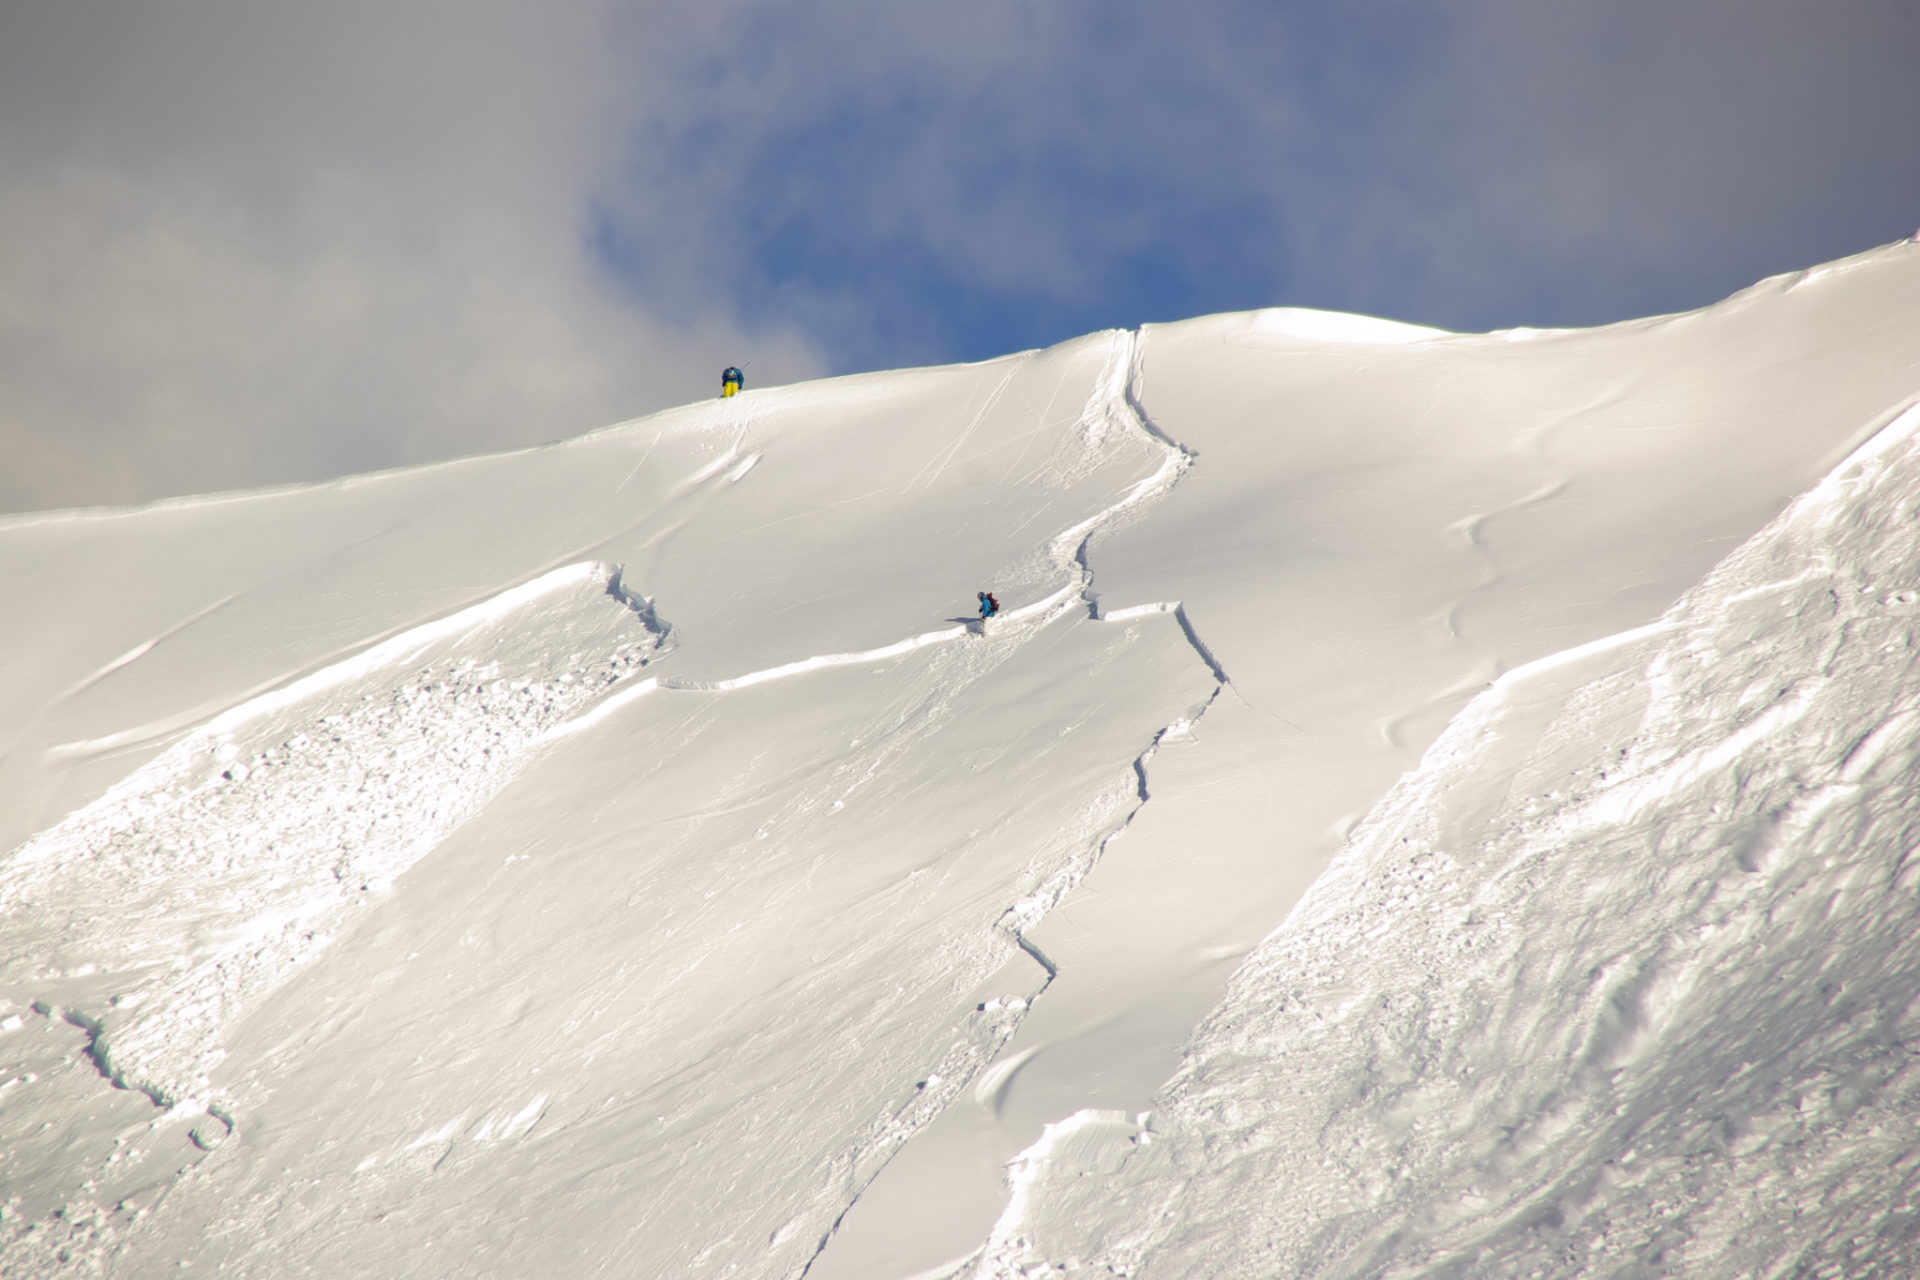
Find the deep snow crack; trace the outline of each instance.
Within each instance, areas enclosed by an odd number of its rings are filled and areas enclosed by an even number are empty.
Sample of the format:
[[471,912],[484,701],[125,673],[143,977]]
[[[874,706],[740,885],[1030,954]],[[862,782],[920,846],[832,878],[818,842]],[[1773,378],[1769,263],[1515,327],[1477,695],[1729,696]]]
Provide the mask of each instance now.
[[1022,933],[1015,933],[1014,937],[1020,949],[1034,960],[1047,974],[1048,983],[1058,976],[1058,967],[1038,946]]
[[[1044,971],[1046,977],[1030,998],[1043,994],[1059,976],[1059,966],[1027,935],[1097,864],[1111,841],[1126,830],[1150,798],[1146,768],[1168,737],[1187,732],[1227,685],[1225,673],[1196,632],[1179,602],[1163,602],[1103,613],[1094,587],[1091,541],[1171,491],[1196,456],[1155,428],[1137,403],[1134,387],[1139,378],[1139,332],[1117,333],[1108,366],[1082,414],[1083,429],[1093,435],[1113,427],[1140,432],[1164,452],[1162,464],[1107,508],[1059,533],[1047,543],[1050,557],[1069,581],[1046,598],[1004,613],[996,634],[1022,637],[1068,613],[1077,599],[1091,622],[1121,624],[1159,613],[1171,614],[1216,684],[1206,699],[1160,730],[1131,763],[1133,795],[1124,812],[999,918],[997,929]],[[970,629],[955,627],[860,653],[819,656],[729,681],[704,683],[704,689],[734,688],[822,667],[877,659],[927,645],[962,639]],[[824,1252],[872,1179],[860,1183],[800,1274],[805,1275]],[[1012,1013],[998,1047],[1003,1048],[1021,1023],[1028,1001]],[[955,1093],[927,1116],[928,1121],[960,1094]],[[876,1177],[897,1147],[872,1168]],[[991,1061],[991,1054],[975,1066],[976,1073]],[[659,688],[684,687],[662,680]],[[1006,623],[1031,624],[1008,630]]]

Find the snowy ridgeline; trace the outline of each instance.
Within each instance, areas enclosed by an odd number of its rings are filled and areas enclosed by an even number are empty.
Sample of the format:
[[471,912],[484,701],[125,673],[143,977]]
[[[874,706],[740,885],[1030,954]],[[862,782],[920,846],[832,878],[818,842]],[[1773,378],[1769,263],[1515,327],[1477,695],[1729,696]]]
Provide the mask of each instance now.
[[1920,1262],[1920,815],[1920,410],[1911,410],[1730,558],[1653,626],[1509,674],[1472,703],[1236,977],[1151,1116],[1088,1112],[1055,1126],[1015,1170],[1016,1198],[974,1274],[1002,1276],[1057,1270],[1142,1277],[1913,1276]]

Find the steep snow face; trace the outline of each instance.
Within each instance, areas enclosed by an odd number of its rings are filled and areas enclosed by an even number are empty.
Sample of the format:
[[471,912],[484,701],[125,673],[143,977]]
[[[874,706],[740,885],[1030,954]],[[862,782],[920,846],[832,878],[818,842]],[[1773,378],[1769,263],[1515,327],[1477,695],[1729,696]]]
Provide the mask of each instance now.
[[[1901,246],[1701,312],[1584,334],[1439,335],[1376,322],[1277,311],[1103,335],[1000,361],[749,392],[526,453],[296,489],[0,522],[0,848],[0,1269],[11,1275],[902,1275],[976,1250],[999,1215],[994,1266],[1076,1231],[1120,1261],[1208,1257],[1207,1226],[1246,1210],[1207,1171],[1267,1147],[1261,1081],[1232,1109],[1254,1146],[1209,1145],[1210,1112],[1188,1119],[1167,1215],[1126,1191],[1116,1215],[1081,1192],[1142,1175],[1135,1117],[1233,968],[1462,704],[1506,671],[1497,731],[1458,729],[1423,778],[1463,753],[1503,778],[1564,705],[1617,714],[1522,664],[1646,623],[1920,391],[1915,249]],[[1574,968],[1517,949],[1462,978],[1491,1009],[1516,971],[1538,978],[1507,1022],[1539,1025],[1629,978],[1585,976],[1578,935],[1547,935]],[[1362,1011],[1413,962],[1381,918],[1346,998]],[[1325,1082],[1358,1107],[1428,1059],[1387,1073],[1328,1043]],[[1493,782],[1446,793],[1446,831],[1509,828]],[[1354,853],[1308,914],[1385,910]],[[1640,1031],[1613,1030],[1594,1071],[1636,1066]],[[1439,1186],[1474,1136],[1414,1150]],[[1508,1093],[1544,1153],[1559,1111]],[[1223,1090],[1270,1068],[1205,1050]],[[1667,811],[1653,801],[1621,822],[1647,840]],[[1018,1170],[1010,1209],[1000,1164],[1047,1132]],[[990,627],[971,617],[976,589],[1007,606]],[[1619,1008],[1663,1001],[1662,967]],[[1534,1204],[1518,1173],[1486,1202]],[[1376,1204],[1423,1213],[1401,1179]],[[1055,1178],[1074,1160],[1119,1180]],[[1291,967],[1252,966],[1236,994]]]
[[[8,1275],[117,1262],[136,1271],[226,1267],[307,1274],[442,1274],[452,1258],[557,1275],[753,1266],[797,1271],[880,1163],[995,1055],[1049,974],[1020,942],[1140,803],[1138,758],[1212,696],[1215,680],[1164,611],[1106,623],[1088,616],[1084,539],[1166,493],[1186,461],[1142,430],[1123,398],[1132,338],[1109,335],[987,365],[750,394],[534,453],[280,493],[11,522],[0,550],[36,642],[16,631],[0,692],[13,706],[6,819],[30,829],[71,795],[84,804],[17,848],[0,874],[8,1078],[1,1159]],[[1007,604],[991,630],[967,619],[976,586]]]
[[[532,454],[278,494],[13,522],[2,540],[40,637],[0,685],[15,707],[8,818],[30,828],[63,797],[93,798],[19,847],[0,873],[8,1088],[0,1131],[7,1274],[83,1270],[438,1275],[455,1265],[532,1274],[800,1270],[874,1171],[993,1057],[1049,977],[1021,934],[1068,891],[1140,802],[1140,763],[1165,727],[1195,715],[1217,685],[1170,614],[1089,617],[1085,539],[1166,493],[1185,460],[1141,429],[1124,400],[1133,340],[1106,334],[1062,349],[976,366],[747,395]],[[122,552],[159,545],[172,592],[133,576],[124,594],[91,590]],[[987,630],[968,617],[974,588],[996,590],[1007,609]]]
[[1655,625],[1510,673],[1466,709],[1233,981],[1151,1118],[1090,1111],[1058,1125],[1015,1173],[1021,1188],[977,1273],[1015,1275],[1044,1263],[1130,1276],[1910,1275],[1920,1268],[1920,1147],[1911,1120],[1920,1099],[1920,924],[1913,797],[1920,785],[1920,410],[1912,410],[1718,568]]
[[[1192,731],[1155,756],[1148,803],[1070,902],[1031,934],[1062,972],[1007,1048],[1019,1065],[982,1106],[966,1105],[929,1134],[945,1153],[908,1152],[848,1215],[844,1272],[822,1258],[826,1280],[931,1267],[970,1252],[1004,1207],[999,1166],[1041,1137],[1044,1126],[1086,1108],[1140,1112],[1180,1062],[1182,1039],[1218,999],[1233,966],[1280,920],[1346,837],[1472,696],[1507,670],[1653,621],[1706,573],[1920,394],[1920,247],[1900,244],[1813,272],[1766,282],[1705,311],[1577,332],[1433,336],[1358,321],[1344,329],[1273,311],[1211,317],[1143,330],[1136,396],[1152,426],[1193,456],[1176,489],[1145,520],[1096,536],[1088,551],[1101,611],[1115,617],[1146,602],[1173,600],[1230,683]],[[930,1248],[855,1247],[884,1204]],[[966,1203],[971,1226],[944,1233]]]

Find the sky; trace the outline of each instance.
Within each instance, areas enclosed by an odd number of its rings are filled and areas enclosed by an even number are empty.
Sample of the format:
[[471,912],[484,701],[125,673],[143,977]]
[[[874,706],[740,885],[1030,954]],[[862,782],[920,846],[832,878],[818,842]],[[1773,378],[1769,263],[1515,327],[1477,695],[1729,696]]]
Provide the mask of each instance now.
[[982,0],[966,4],[575,1],[288,4],[0,3],[0,511],[133,502],[222,488],[303,481],[545,442],[715,392],[721,366],[743,365],[750,387],[860,370],[986,358],[1109,328],[1275,304],[1351,310],[1458,329],[1592,324],[1705,305],[1758,280],[1908,236],[1920,225],[1920,7],[1907,0],[1621,0],[1562,6],[1530,0],[1356,0],[1338,5],[1250,1]]

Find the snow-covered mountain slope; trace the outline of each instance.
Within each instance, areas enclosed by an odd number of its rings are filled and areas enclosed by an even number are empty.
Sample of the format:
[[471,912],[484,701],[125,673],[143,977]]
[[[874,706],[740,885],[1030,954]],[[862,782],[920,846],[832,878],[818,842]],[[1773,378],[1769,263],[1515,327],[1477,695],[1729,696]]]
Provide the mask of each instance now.
[[1915,408],[1725,562],[1656,624],[1512,671],[1470,704],[1234,979],[1151,1116],[1087,1110],[1051,1128],[1018,1169],[1019,1194],[975,1274],[1019,1275],[1038,1262],[1125,1276],[1911,1275],[1920,1272],[1920,1071],[1920,819],[1913,800],[1920,787],[1920,408]]
[[[1280,919],[1353,827],[1473,694],[1506,669],[1652,621],[1716,563],[1920,394],[1920,246],[1903,245],[1761,284],[1710,310],[1586,331],[1449,337],[1292,312],[1223,316],[1145,329],[1137,394],[1154,426],[1195,454],[1193,465],[1148,519],[1095,539],[1089,555],[1103,609],[1176,598],[1231,684],[1191,735],[1155,756],[1147,804],[1072,901],[1032,933],[1062,973],[1008,1049],[1028,1056],[985,1108],[956,1109],[931,1136],[937,1155],[909,1152],[848,1217],[846,1276],[909,1271],[966,1253],[1005,1203],[999,1166],[1039,1138],[1042,1126],[1084,1107],[1141,1111],[1180,1061],[1180,1041],[1213,1003],[1235,961]],[[907,1252],[885,1228],[868,1254],[855,1235],[876,1208],[934,1245]]]
[[[1434,1110],[1463,1135],[1416,1145],[1368,1218],[1322,1210],[1304,1164],[1296,1034],[1274,992],[1345,985],[1343,1011],[1399,1035],[1375,997],[1457,965],[1461,1005],[1428,994],[1423,1034],[1448,1047],[1393,1068],[1409,1098],[1484,1046],[1443,1028],[1469,1004],[1558,1043],[1618,1003],[1582,959],[1683,915],[1582,935],[1546,896],[1511,909],[1507,953],[1450,951],[1455,904],[1484,868],[1542,856],[1499,807],[1501,780],[1566,765],[1584,727],[1676,707],[1701,722],[1646,734],[1680,754],[1743,716],[1726,662],[1653,686],[1622,676],[1579,698],[1522,665],[1645,624],[1920,395],[1920,248],[1904,244],[1754,289],[1706,312],[1578,333],[1454,336],[1347,317],[1269,311],[1105,335],[980,365],[840,379],[679,409],[543,450],[286,490],[0,521],[0,848],[0,1257],[8,1274],[902,1275],[980,1246],[985,1270],[1071,1251],[1170,1274],[1263,1274],[1269,1255],[1222,1251],[1293,1194],[1330,1267],[1417,1218],[1428,1258],[1465,1256],[1433,1197],[1464,1195],[1484,1105],[1449,1094]],[[1539,1101],[1560,1086],[1545,1066],[1497,1097],[1535,1135],[1564,1114],[1566,1143],[1531,1138],[1529,1165],[1481,1187],[1488,1257],[1545,1193],[1616,1158],[1620,1125]],[[1508,670],[1362,827],[1304,910],[1259,950],[1193,1043],[1147,1148],[1132,1120],[1086,1117],[1046,1132],[1007,1203],[998,1163],[1082,1107],[1142,1108],[1231,970],[1475,691]],[[1360,1153],[1410,1131],[1365,1074],[1380,1057],[1334,1029],[1314,1062],[1350,1092]],[[1376,893],[1382,843],[1444,818],[1448,873]],[[1608,1209],[1607,1247],[1632,1252],[1654,1230],[1661,1173]],[[1897,469],[1819,490],[1832,516],[1900,500]],[[1656,1080],[1638,1093],[1640,1126],[1687,1132],[1690,1102]],[[1725,569],[1638,645],[1678,644],[1723,578]],[[1289,937],[1333,938],[1359,912],[1367,945],[1303,959]],[[1451,769],[1484,804],[1422,807]],[[1658,798],[1619,818],[1615,851],[1646,835]],[[1598,883],[1618,911],[1648,873],[1624,868]],[[1009,608],[984,631],[967,617],[982,588]],[[1488,995],[1541,949],[1536,983]],[[1524,763],[1548,721],[1549,764]]]

